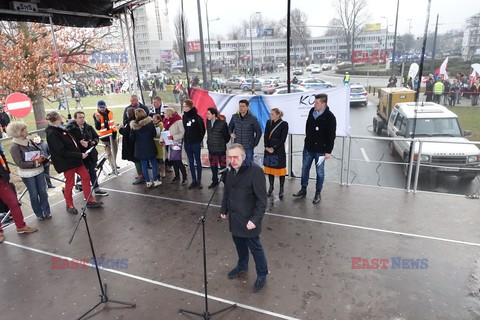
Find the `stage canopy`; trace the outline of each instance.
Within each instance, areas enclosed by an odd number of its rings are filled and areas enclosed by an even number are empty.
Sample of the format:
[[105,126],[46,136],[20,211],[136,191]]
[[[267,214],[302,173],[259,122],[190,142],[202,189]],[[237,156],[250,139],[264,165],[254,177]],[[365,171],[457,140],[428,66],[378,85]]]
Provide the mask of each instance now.
[[144,0],[129,1],[125,0],[87,0],[75,1],[53,0],[16,1],[0,0],[0,20],[5,21],[23,21],[43,23],[49,23],[49,16],[51,16],[53,24],[58,25],[76,27],[101,27],[111,25],[115,15],[124,12],[126,6],[131,9],[150,1]]

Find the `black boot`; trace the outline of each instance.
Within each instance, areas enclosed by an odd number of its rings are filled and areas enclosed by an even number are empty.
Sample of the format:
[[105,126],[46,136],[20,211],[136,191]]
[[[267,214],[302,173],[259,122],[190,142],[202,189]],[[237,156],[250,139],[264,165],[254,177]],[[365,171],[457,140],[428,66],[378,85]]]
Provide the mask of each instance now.
[[274,176],[272,175],[268,175],[269,181],[269,188],[267,196],[268,195],[269,198],[272,194],[274,189]]
[[306,196],[307,192],[306,188],[304,187],[302,187],[300,191],[299,191],[295,194],[293,194],[294,197],[299,198],[304,198]]
[[315,193],[315,196],[313,200],[313,204],[316,204],[320,202],[321,198],[321,192],[317,190]]
[[280,182],[279,199],[282,200],[283,200],[284,192],[284,186],[285,180],[285,176],[281,176],[280,178]]

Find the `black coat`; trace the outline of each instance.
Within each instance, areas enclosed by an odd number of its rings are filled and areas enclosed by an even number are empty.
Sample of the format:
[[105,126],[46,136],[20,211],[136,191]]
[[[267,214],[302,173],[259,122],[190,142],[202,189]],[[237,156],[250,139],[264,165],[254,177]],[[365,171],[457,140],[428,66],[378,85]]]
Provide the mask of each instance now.
[[0,165],[0,177],[4,182],[8,184],[10,181],[10,170],[8,165],[7,160],[2,150],[0,150],[0,157],[3,158],[4,164],[5,162],[6,169],[2,166],[4,165]]
[[226,145],[230,140],[230,135],[229,131],[228,126],[225,120],[217,119],[211,127],[211,121],[207,119],[207,144],[209,152],[226,152]]
[[[77,143],[79,148],[81,152],[86,152],[90,148],[98,145],[99,141],[99,137],[97,133],[93,127],[87,123],[84,124],[83,132],[75,121],[70,121],[66,128],[68,132],[72,135]],[[86,164],[91,164],[92,162],[96,164],[98,160],[98,152],[95,147],[83,161]],[[81,140],[84,140],[88,142],[88,147],[84,148],[80,143]]]
[[143,160],[148,160],[156,158],[157,153],[157,149],[154,140],[156,136],[156,129],[150,117],[147,117],[139,121],[135,120],[130,123],[131,128],[130,137],[131,141],[134,141],[134,155],[136,159]]
[[[233,236],[248,238],[255,237],[260,234],[262,221],[267,207],[267,197],[265,176],[262,169],[253,163],[252,165],[246,166],[242,166],[236,175],[233,169],[227,172],[225,182],[224,194],[220,213],[227,214],[228,218],[230,231]],[[249,220],[255,224],[256,228],[252,230],[248,230],[246,226]]]
[[187,144],[196,144],[202,142],[205,134],[205,126],[204,122],[202,118],[198,113],[197,109],[194,107],[189,111],[184,113],[182,120],[185,131],[184,136],[184,142]]
[[[276,169],[286,168],[286,157],[285,144],[289,129],[288,123],[285,120],[279,124],[280,118],[275,122],[268,120],[266,124],[264,136],[264,144],[265,148],[269,147],[274,149],[274,153],[270,153],[265,150],[264,165],[271,168],[278,168]],[[279,125],[271,135],[272,130],[278,125]]]
[[128,122],[127,110],[130,108],[134,108],[135,109],[139,108],[143,109],[146,113],[147,115],[149,114],[149,110],[146,106],[139,102],[139,107],[135,108],[134,107],[130,105],[125,108],[123,114],[123,125],[125,126]]
[[333,148],[336,135],[336,118],[327,106],[322,114],[316,120],[313,116],[314,108],[311,108],[306,123],[306,134],[304,148],[310,152],[327,153],[331,154]]
[[51,154],[51,160],[57,172],[60,173],[83,165],[82,157],[82,153],[75,142],[74,139],[65,129],[50,125],[46,129],[47,141]]
[[135,158],[134,151],[135,153],[135,142],[130,139],[130,135],[131,131],[130,122],[135,120],[134,119],[130,119],[124,127],[119,129],[120,134],[123,136],[122,143],[122,159],[134,162],[138,162],[139,160]]
[[239,113],[233,114],[229,126],[230,133],[234,133],[238,136],[232,142],[242,144],[244,148],[252,149],[257,146],[261,138],[262,131],[257,118],[249,110],[246,115],[242,118]]

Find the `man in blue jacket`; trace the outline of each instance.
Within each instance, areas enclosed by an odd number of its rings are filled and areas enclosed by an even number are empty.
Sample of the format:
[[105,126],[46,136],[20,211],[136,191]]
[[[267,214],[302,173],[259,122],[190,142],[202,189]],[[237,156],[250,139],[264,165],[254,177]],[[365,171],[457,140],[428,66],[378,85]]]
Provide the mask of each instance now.
[[315,196],[313,200],[313,204],[317,204],[321,199],[321,192],[324,180],[324,167],[325,161],[331,157],[331,153],[333,149],[336,135],[336,118],[327,106],[328,96],[325,94],[315,95],[314,107],[310,111],[306,123],[306,134],[303,152],[301,186],[301,190],[292,196],[299,198],[303,198],[306,196],[310,170],[313,160],[315,160],[317,177],[316,182],[316,189]]

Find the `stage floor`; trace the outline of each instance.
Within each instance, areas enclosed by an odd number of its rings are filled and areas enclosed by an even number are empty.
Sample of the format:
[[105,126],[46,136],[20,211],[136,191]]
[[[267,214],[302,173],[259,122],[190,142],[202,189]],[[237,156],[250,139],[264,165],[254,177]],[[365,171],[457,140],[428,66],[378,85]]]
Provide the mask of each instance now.
[[[251,291],[256,276],[252,258],[246,277],[229,280],[225,274],[236,265],[236,253],[226,221],[219,220],[219,206],[223,192],[220,186],[207,217],[206,225],[210,313],[236,302],[238,307],[213,318],[220,319],[466,319],[479,319],[480,235],[478,228],[480,201],[449,195],[423,193],[413,194],[385,188],[349,186],[325,183],[321,204],[313,205],[314,183],[310,183],[307,198],[298,200],[290,196],[300,187],[298,179],[286,181],[286,195],[283,201],[278,200],[278,179],[274,197],[270,198],[261,236],[270,270],[266,286],[259,294]],[[90,319],[200,319],[178,312],[181,308],[204,312],[201,233],[197,235],[189,252],[186,248],[198,219],[212,192],[206,188],[210,181],[210,170],[204,170],[204,190],[187,190],[187,186],[171,185],[169,177],[164,186],[154,189],[131,185],[135,172],[129,166],[120,176],[104,182],[101,187],[110,193],[102,199],[104,208],[88,210],[88,219],[97,255],[105,261],[112,259],[121,263],[100,271],[102,278],[108,285],[109,298],[137,303],[136,309],[126,309],[113,304],[100,307]],[[5,229],[6,241],[0,245],[0,315],[1,320],[26,319],[75,319],[99,301],[99,289],[95,269],[78,269],[71,263],[64,264],[61,259],[90,259],[91,255],[85,227],[83,221],[72,244],[67,243],[79,217],[67,214],[61,196],[51,197],[53,220],[40,222],[31,216],[25,221],[41,229],[33,235],[17,235],[13,226]],[[374,268],[375,259],[389,259],[382,264],[388,269]],[[75,201],[80,209],[82,196],[76,194]],[[24,205],[25,217],[32,214]]]

